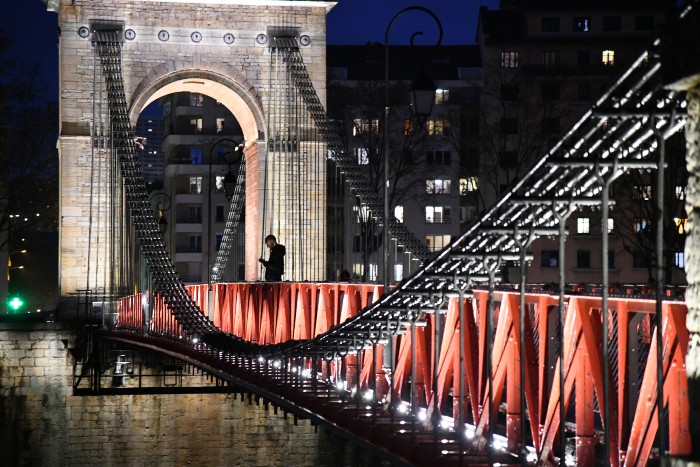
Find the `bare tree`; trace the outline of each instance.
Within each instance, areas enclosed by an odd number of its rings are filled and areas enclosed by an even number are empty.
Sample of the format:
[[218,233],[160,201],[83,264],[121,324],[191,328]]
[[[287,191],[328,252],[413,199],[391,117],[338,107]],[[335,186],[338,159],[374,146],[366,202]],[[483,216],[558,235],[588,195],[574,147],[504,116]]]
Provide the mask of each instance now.
[[0,249],[7,247],[14,234],[40,226],[44,230],[55,230],[57,226],[57,195],[58,159],[55,144],[57,133],[57,106],[55,102],[47,102],[44,96],[44,90],[39,80],[39,65],[31,65],[8,58],[9,39],[0,34],[0,66],[5,71],[0,81],[0,112],[3,116],[0,126],[0,198],[4,204],[0,216]]
[[[395,207],[425,194],[425,190],[415,184],[423,167],[423,156],[427,147],[427,136],[422,123],[411,119],[406,106],[407,87],[401,82],[392,83],[390,90],[390,103],[401,103],[391,106],[389,121],[389,141],[384,141],[384,85],[382,81],[362,80],[347,85],[329,84],[329,116],[335,123],[348,151],[365,172],[371,190],[383,197],[384,189],[384,164],[385,144],[389,144],[390,162],[389,180],[390,184],[389,202],[391,216]],[[360,248],[366,277],[369,257],[382,247],[381,221],[366,214],[358,198],[353,195],[356,208],[356,220],[360,226]]]
[[482,186],[486,191],[487,205],[499,197],[524,175],[525,171],[555,142],[561,132],[577,114],[571,108],[573,99],[563,94],[562,77],[545,67],[525,71],[515,63],[507,62],[518,58],[508,57],[498,57],[500,61],[490,60],[485,68],[488,72],[481,98],[481,114],[480,129],[481,153],[480,168]]
[[[621,238],[624,250],[632,256],[636,267],[642,267],[647,270],[649,283],[654,280],[654,272],[657,262],[655,245],[656,241],[656,221],[659,215],[656,211],[654,200],[658,194],[658,190],[655,173],[643,171],[634,171],[626,174],[615,183],[615,198],[618,206],[613,211],[616,223],[615,229]],[[663,233],[664,237],[664,273],[667,281],[672,281],[674,268],[682,268],[684,261],[682,254],[685,242],[685,232],[687,215],[685,211],[685,189],[688,177],[685,161],[684,139],[682,134],[678,134],[666,141],[666,165],[664,187]]]

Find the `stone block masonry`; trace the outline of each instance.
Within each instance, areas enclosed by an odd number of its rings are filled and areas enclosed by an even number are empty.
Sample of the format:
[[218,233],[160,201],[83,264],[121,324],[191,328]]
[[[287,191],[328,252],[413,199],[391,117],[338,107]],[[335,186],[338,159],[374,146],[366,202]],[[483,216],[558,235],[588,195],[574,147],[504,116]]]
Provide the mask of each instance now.
[[[256,149],[246,151],[247,158],[259,159],[247,170],[246,239],[246,280],[261,280],[257,259],[264,253],[262,225],[269,225],[263,215],[266,205],[255,198],[265,199],[264,184],[257,182],[264,177],[268,134],[271,72],[268,27],[292,28],[311,39],[302,50],[312,81],[323,103],[326,97],[325,27],[327,11],[334,5],[333,1],[267,1],[231,0],[212,2],[175,0],[161,1],[125,0],[72,2],[45,0],[49,9],[57,12],[60,29],[59,64],[60,132],[58,143],[60,157],[59,204],[60,226],[60,290],[64,298],[83,288],[99,289],[111,286],[106,271],[121,266],[112,262],[110,234],[119,231],[121,217],[109,211],[108,194],[114,182],[97,164],[109,161],[112,153],[94,155],[93,141],[107,125],[106,91],[90,35],[84,33],[94,24],[117,21],[129,32],[122,47],[123,81],[131,120],[134,125],[141,110],[151,101],[173,92],[198,92],[219,101],[231,111],[241,126],[247,146]],[[290,265],[303,265],[304,275],[289,270],[285,279],[325,280],[325,250],[325,171],[319,169],[313,178],[306,180],[296,199],[302,198],[316,216],[309,219],[303,236],[308,239],[306,248],[290,249],[287,258]],[[283,211],[275,214],[274,220],[285,226],[299,225],[299,213]],[[293,198],[291,184],[276,187],[280,199]],[[285,242],[298,245],[300,233],[279,236]],[[317,151],[313,158],[318,168],[325,164],[325,151]],[[280,155],[276,160],[283,166],[288,162]]]
[[275,466],[321,466],[380,465],[379,461],[364,452],[359,452],[339,438],[325,434],[323,429],[315,430],[308,420],[299,420],[296,426],[292,415],[284,418],[281,411],[276,413],[225,394],[132,395],[124,396],[72,396],[72,381],[74,360],[69,349],[75,345],[77,332],[70,327],[54,323],[27,325],[0,323],[0,466]]

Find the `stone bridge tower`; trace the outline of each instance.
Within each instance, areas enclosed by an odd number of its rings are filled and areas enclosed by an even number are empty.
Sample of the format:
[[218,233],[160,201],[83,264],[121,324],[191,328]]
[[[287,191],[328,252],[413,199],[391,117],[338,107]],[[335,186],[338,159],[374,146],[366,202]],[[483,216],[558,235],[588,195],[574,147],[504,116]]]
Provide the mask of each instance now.
[[[60,159],[60,287],[63,296],[85,287],[89,265],[88,252],[97,249],[102,253],[92,260],[92,268],[107,268],[109,264],[109,246],[100,245],[93,229],[109,229],[109,219],[100,226],[91,225],[91,197],[95,184],[110,184],[105,174],[95,170],[94,158],[109,157],[107,152],[95,151],[93,145],[94,98],[98,92],[93,84],[97,60],[92,43],[93,31],[101,24],[118,24],[123,30],[124,41],[122,50],[123,76],[132,125],[136,122],[140,113],[148,104],[165,95],[176,92],[196,92],[212,97],[227,107],[239,122],[245,138],[247,169],[245,220],[246,224],[246,280],[258,280],[258,259],[263,252],[261,244],[264,188],[262,183],[267,151],[268,131],[266,127],[270,76],[270,47],[273,31],[282,29],[299,37],[305,63],[321,101],[325,103],[325,46],[326,14],[337,2],[313,0],[117,0],[44,0],[49,10],[57,12],[60,31],[60,130],[58,144]],[[304,251],[304,258],[297,258],[297,264],[312,257],[321,264],[325,264],[323,229],[325,222],[325,175],[321,174],[313,183],[306,182],[301,197],[320,214],[310,220],[315,237],[309,243],[314,249]],[[90,283],[91,288],[103,286],[98,277]],[[325,154],[318,154],[322,159],[320,167],[325,167]],[[304,277],[308,280],[319,280],[323,277]]]

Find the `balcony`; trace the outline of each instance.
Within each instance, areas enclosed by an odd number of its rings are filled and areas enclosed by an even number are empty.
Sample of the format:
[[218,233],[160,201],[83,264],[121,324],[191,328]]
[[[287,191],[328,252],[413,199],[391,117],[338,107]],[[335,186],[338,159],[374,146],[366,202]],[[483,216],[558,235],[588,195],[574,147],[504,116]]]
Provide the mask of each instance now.
[[597,63],[584,66],[548,65],[525,65],[521,67],[524,75],[549,76],[555,75],[560,76],[610,76],[619,73],[620,69],[614,65],[604,65],[601,63]]
[[201,117],[203,113],[203,106],[182,105],[178,104],[175,108],[175,117]]
[[189,245],[177,245],[176,248],[176,253],[196,253],[200,255],[201,255],[202,251],[202,250],[201,246],[197,247],[193,247]]
[[177,222],[175,226],[175,233],[203,233],[203,226],[200,221],[200,223],[181,223]]
[[202,220],[202,216],[201,214],[199,215],[181,215],[177,216],[176,221],[177,223],[182,224],[201,224]]

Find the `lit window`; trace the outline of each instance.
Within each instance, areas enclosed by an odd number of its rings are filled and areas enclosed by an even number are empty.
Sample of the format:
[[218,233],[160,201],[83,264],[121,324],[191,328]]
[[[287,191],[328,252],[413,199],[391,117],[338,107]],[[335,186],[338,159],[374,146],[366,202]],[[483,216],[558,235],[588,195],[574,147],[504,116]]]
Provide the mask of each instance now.
[[202,179],[201,175],[196,177],[189,177],[190,194],[201,194],[202,190]]
[[369,209],[366,205],[362,205],[361,208],[357,206],[353,206],[353,210],[356,223],[360,223],[365,222],[370,218],[370,213]]
[[364,269],[364,265],[361,263],[353,263],[353,276],[356,277],[362,277],[363,275]]
[[224,188],[224,180],[225,176],[223,175],[216,175],[215,180],[215,186],[217,191],[222,191]]
[[441,119],[428,119],[427,123],[427,127],[428,135],[431,136],[450,135],[450,124],[449,120]]
[[360,165],[365,165],[369,164],[369,161],[368,152],[366,148],[356,148],[355,150],[357,159],[357,163]]
[[614,233],[614,219],[610,218],[608,218],[608,233]]
[[427,248],[431,251],[439,251],[448,246],[451,240],[451,235],[427,235],[426,238],[426,244]]
[[191,125],[193,131],[198,134],[202,133],[203,125],[203,119],[201,118],[196,118],[194,119],[190,119],[190,127]]
[[407,136],[413,135],[414,131],[414,127],[413,120],[409,119],[405,119],[404,122],[403,129],[404,127],[404,135]]
[[685,199],[685,187],[683,186],[675,186],[675,195],[676,199],[683,200]]
[[429,180],[426,180],[426,194],[450,194],[451,190],[451,180],[447,179],[433,179]]
[[191,147],[190,150],[190,160],[191,164],[196,165],[201,165],[203,161],[203,155],[202,148],[200,147]]
[[615,55],[615,51],[613,50],[604,50],[602,53],[602,64],[606,66],[613,66],[614,64]]
[[579,217],[581,218],[577,218],[577,234],[589,234],[590,232],[590,218],[586,217]]
[[448,102],[449,98],[449,90],[441,89],[437,89],[435,92],[435,104],[438,105],[443,104]]
[[519,52],[515,51],[501,51],[501,67],[506,68],[517,68],[519,65]]
[[651,185],[635,185],[633,188],[633,198],[643,200],[651,200]]
[[680,251],[682,252],[674,252],[674,265],[679,268],[684,268],[685,264],[684,252]]
[[394,279],[397,283],[398,282],[403,280],[403,264],[395,264],[394,267]]
[[404,210],[403,206],[399,205],[394,208],[394,215],[398,222],[403,223],[404,221]]
[[646,231],[650,228],[650,223],[648,219],[642,218],[637,218],[636,220],[635,218],[634,231],[636,233],[640,233]]
[[361,263],[353,263],[353,276],[356,277],[364,279],[362,280],[372,281],[376,280],[378,269],[378,264],[369,264],[369,273],[368,277],[364,277],[364,265]]
[[216,121],[217,130],[217,134],[222,134],[224,131],[224,118],[217,118]]
[[674,220],[677,230],[680,235],[684,235],[686,230],[687,218],[674,218]]
[[353,136],[358,136],[364,134],[370,134],[374,135],[378,134],[378,129],[379,123],[378,119],[354,119],[353,132]]
[[425,211],[425,217],[426,223],[451,223],[451,206],[426,206]]
[[479,183],[478,177],[469,177],[460,179],[460,195],[466,195],[471,192],[476,192],[478,189],[478,181]]
[[573,32],[589,32],[591,25],[591,21],[590,17],[573,17]]

